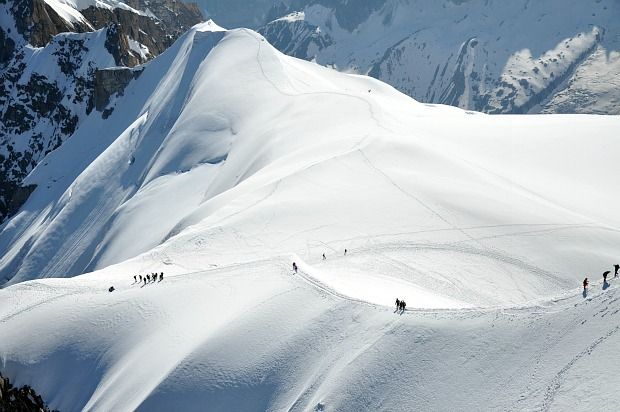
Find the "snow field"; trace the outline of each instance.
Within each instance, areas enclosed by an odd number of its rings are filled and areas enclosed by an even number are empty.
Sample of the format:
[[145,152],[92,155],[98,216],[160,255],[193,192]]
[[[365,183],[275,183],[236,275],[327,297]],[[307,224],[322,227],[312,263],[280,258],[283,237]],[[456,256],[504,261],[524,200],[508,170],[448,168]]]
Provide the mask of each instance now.
[[[303,272],[293,276],[285,258],[234,265],[187,275],[166,276],[163,282],[141,286],[120,266],[72,279],[54,279],[26,282],[0,291],[0,327],[3,333],[0,349],[3,369],[19,383],[35,384],[52,407],[68,410],[200,410],[208,405],[209,410],[312,410],[320,404],[327,410],[460,409],[563,410],[570,404],[574,410],[615,410],[620,402],[613,389],[618,383],[616,364],[608,362],[619,342],[617,279],[605,291],[594,281],[585,300],[577,289],[537,305],[498,309],[417,310],[396,314],[393,308],[353,301],[317,284]],[[37,331],[35,340],[20,324]],[[107,293],[108,284],[115,284],[116,292]]]
[[[53,407],[62,410],[218,410],[563,410],[613,410],[620,407],[618,395],[592,391],[620,384],[606,353],[618,345],[617,279],[603,291],[598,274],[615,263],[620,226],[616,211],[620,118],[591,116],[487,116],[448,107],[421,104],[371,78],[342,74],[280,54],[250,30],[224,31],[208,23],[195,28],[159,57],[111,103],[114,111],[104,122],[97,112],[86,118],[74,136],[33,171],[27,182],[39,185],[19,214],[0,228],[0,273],[12,285],[0,290],[0,362],[14,381],[33,385]],[[134,275],[164,271],[165,281],[144,286],[132,284]],[[590,295],[581,296],[579,285],[586,274],[593,280]],[[409,311],[400,315],[392,307],[395,297],[407,300]],[[300,273],[292,274],[292,261],[299,263]]]
[[[456,307],[516,304],[571,289],[588,273],[606,268],[613,260],[619,222],[614,207],[617,197],[614,178],[620,171],[613,155],[619,150],[615,132],[619,119],[582,116],[489,117],[446,107],[419,104],[378,81],[366,77],[346,75],[279,54],[257,34],[247,30],[225,32],[208,22],[196,28],[150,65],[115,104],[128,109],[115,111],[102,131],[99,116],[88,118],[72,139],[29,177],[29,182],[50,187],[36,191],[15,221],[28,219],[34,222],[24,233],[9,223],[2,234],[8,251],[0,262],[6,274],[13,273],[13,282],[34,277],[63,276],[101,268],[142,254],[161,244],[160,251],[171,250],[184,261],[196,260],[195,268],[295,254],[313,266],[322,253],[339,256],[346,247],[362,260],[341,259],[320,270],[322,281],[335,282],[340,290],[384,290],[377,296],[363,295],[363,299],[387,305],[409,283],[412,307]],[[79,142],[89,140],[95,127],[102,143],[85,148]],[[371,273],[361,289],[362,272]]]

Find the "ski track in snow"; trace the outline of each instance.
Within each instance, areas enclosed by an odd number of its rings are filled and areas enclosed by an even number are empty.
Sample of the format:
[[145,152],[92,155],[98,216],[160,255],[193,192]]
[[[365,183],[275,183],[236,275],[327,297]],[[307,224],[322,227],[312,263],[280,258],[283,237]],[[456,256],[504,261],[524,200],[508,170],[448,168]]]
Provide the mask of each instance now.
[[541,406],[536,410],[545,411],[550,410],[554,400],[556,392],[559,390],[564,380],[564,375],[579,361],[585,356],[591,354],[596,348],[599,345],[612,336],[620,330],[620,326],[616,326],[604,335],[598,338],[594,341],[586,348],[580,352],[564,366],[561,370],[557,372],[551,383],[546,390],[544,399]]

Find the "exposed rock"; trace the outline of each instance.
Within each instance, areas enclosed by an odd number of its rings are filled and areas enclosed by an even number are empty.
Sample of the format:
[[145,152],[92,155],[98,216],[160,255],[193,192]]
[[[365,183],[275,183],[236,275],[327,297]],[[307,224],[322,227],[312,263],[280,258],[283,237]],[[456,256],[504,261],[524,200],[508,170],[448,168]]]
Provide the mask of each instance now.
[[40,396],[30,386],[26,385],[20,388],[13,387],[8,378],[4,378],[0,373],[0,412],[58,412],[56,411],[51,411]]
[[160,22],[164,24],[167,28],[167,32],[174,37],[177,37],[194,25],[200,22],[204,21],[204,17],[199,6],[196,3],[184,2],[176,0],[127,0],[126,3],[132,7],[139,10],[148,10],[156,16]]
[[116,93],[121,93],[127,85],[132,79],[136,78],[141,74],[141,70],[134,70],[127,68],[111,68],[109,69],[97,70],[95,74],[94,91],[94,103],[96,110],[103,111],[109,103],[110,96]]
[[82,32],[91,31],[92,29],[88,24],[81,22],[70,23],[61,18],[49,5],[42,0],[16,0],[12,7],[12,10],[18,32],[31,44],[38,47],[46,45],[55,35],[65,32]]
[[130,49],[129,42],[127,35],[123,33],[122,27],[117,23],[113,23],[108,26],[108,35],[105,44],[105,46],[108,51],[115,58],[116,65],[121,66],[127,66],[132,67],[140,64],[141,60],[146,60],[146,58],[142,59],[134,54]]
[[36,187],[36,185],[29,185],[25,186],[21,186],[14,190],[12,194],[11,200],[9,202],[7,210],[8,215],[12,215],[18,211],[21,207],[27,200]]
[[[111,10],[100,8],[90,7],[80,12],[98,29],[109,26],[106,48],[113,55],[118,66],[127,66],[132,67],[145,62],[149,59],[158,55],[168,48],[178,37],[192,26],[204,20],[196,4],[186,4],[178,1],[168,0],[148,2],[139,1],[126,2],[131,6],[137,9],[147,9],[158,16],[157,20],[147,16],[141,15],[119,8]],[[129,44],[130,39],[136,42],[144,48],[144,55],[135,51]]]
[[7,36],[4,30],[0,26],[0,66],[4,65],[7,62],[12,58],[15,51],[15,44],[14,40]]

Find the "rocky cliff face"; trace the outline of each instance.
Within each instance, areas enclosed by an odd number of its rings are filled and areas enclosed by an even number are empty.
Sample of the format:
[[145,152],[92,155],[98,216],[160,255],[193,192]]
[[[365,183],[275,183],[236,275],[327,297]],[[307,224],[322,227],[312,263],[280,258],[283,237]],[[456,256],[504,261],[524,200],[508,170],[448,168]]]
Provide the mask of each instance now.
[[65,32],[85,32],[93,29],[86,21],[76,21],[72,22],[64,19],[47,3],[43,0],[19,0],[6,2],[6,0],[0,1],[6,4],[14,20],[16,31],[32,45],[38,47],[43,47],[57,34]]
[[[158,55],[165,50],[183,33],[202,20],[202,15],[196,4],[186,4],[179,1],[168,0],[156,1],[133,0],[126,3],[138,10],[150,10],[148,15],[137,14],[128,10],[117,8],[111,10],[102,8],[92,7],[80,11],[96,29],[111,27],[109,40],[106,46],[108,50],[114,57],[117,65],[131,67],[142,63]],[[152,15],[157,16],[155,20]]]
[[[0,131],[0,219],[16,209],[16,195],[20,192],[21,182],[32,169],[46,154],[60,146],[64,140],[70,136],[78,125],[80,118],[91,111],[93,106],[92,93],[96,69],[102,65],[114,65],[114,59],[107,53],[90,53],[102,45],[102,39],[108,33],[104,30],[100,32],[72,35],[58,35],[43,49],[34,49],[24,46],[16,52],[0,73],[0,117],[2,124]],[[24,196],[17,196],[23,200]]]
[[128,82],[139,74],[140,70],[120,69],[106,70],[110,67],[133,67],[145,62],[161,53],[188,28],[202,20],[202,16],[197,6],[174,0],[132,0],[126,8],[102,8],[90,7],[84,10],[75,10],[69,16],[42,0],[19,0],[12,2],[0,1],[0,223],[9,215],[16,212],[32,190],[20,184],[36,164],[70,137],[83,118],[94,110],[104,117],[111,112],[106,106],[112,96],[122,91]]
[[112,111],[105,111],[112,95],[122,93],[129,82],[133,79],[138,77],[141,72],[140,70],[133,70],[129,68],[122,67],[118,68],[101,69],[96,71],[95,75],[95,79],[93,92],[94,104],[96,110],[103,112],[103,116],[106,117]]
[[16,388],[10,383],[9,379],[4,377],[0,373],[0,412],[49,412],[50,410],[45,403],[40,395],[37,394],[34,389],[27,385],[20,388]]

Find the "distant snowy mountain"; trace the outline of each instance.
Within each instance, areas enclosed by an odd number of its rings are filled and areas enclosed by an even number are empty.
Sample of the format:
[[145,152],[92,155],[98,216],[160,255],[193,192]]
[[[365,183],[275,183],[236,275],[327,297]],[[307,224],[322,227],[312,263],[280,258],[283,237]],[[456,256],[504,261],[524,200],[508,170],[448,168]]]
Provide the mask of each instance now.
[[[583,115],[492,116],[448,106],[419,103],[377,79],[340,72],[282,54],[261,35],[248,29],[226,30],[209,21],[196,26],[130,78],[122,93],[111,93],[105,111],[85,114],[69,139],[39,162],[23,183],[35,189],[17,213],[0,227],[0,366],[16,385],[31,384],[53,408],[65,411],[184,410],[246,411],[479,410],[617,410],[620,406],[618,366],[609,359],[620,343],[617,278],[601,284],[598,275],[616,262],[620,233],[617,187],[620,117]],[[162,282],[137,281],[133,277],[165,272]],[[395,297],[407,300],[407,312],[394,311]],[[583,276],[591,277],[590,290],[581,292]]]
[[204,0],[203,4],[216,20],[225,25],[248,25],[261,28],[260,32],[281,51],[294,56],[335,67],[340,71],[368,74],[423,102],[447,104],[467,109],[493,113],[575,113],[620,114],[620,18],[620,3],[615,0],[545,0],[541,1],[455,0],[428,1],[424,0],[368,0],[352,2],[341,0],[274,0],[254,3],[253,19],[220,0]]
[[203,18],[196,7],[172,0],[131,3],[135,8],[114,0],[100,1],[61,1],[22,0],[0,3],[0,222],[18,210],[33,189],[22,184],[23,180],[45,155],[58,147],[71,136],[82,119],[94,109],[107,115],[105,107],[110,94],[119,93],[130,79],[139,74],[139,70],[102,70],[110,67],[133,66],[145,62],[162,52],[183,32]]

